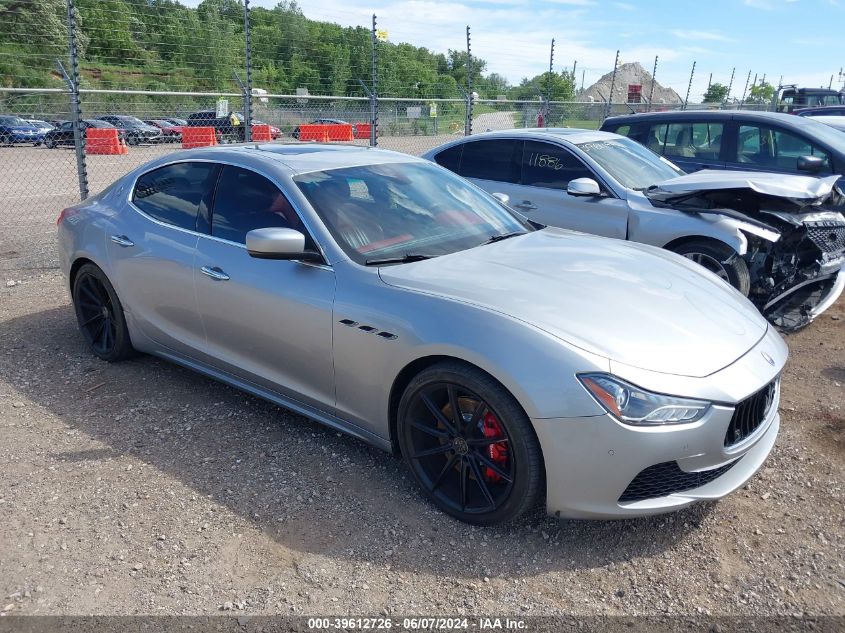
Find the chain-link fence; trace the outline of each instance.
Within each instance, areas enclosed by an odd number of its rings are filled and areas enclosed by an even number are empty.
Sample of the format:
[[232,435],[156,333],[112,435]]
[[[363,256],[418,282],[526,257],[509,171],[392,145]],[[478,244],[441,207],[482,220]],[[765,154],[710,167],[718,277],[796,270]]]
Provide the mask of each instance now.
[[[545,75],[509,88],[495,72],[483,77],[484,63],[473,54],[470,29],[456,29],[454,46],[444,55],[402,44],[390,44],[377,18],[355,28],[320,22],[320,30],[285,2],[272,9],[251,8],[249,1],[200,3],[196,9],[176,2],[140,2],[125,0],[8,0],[0,6],[0,270],[55,266],[55,220],[62,209],[98,192],[120,176],[154,158],[189,146],[254,140],[264,142],[338,142],[377,146],[417,155],[460,135],[513,128],[563,126],[596,129],[607,116],[650,110],[709,107],[739,107],[735,102],[711,105],[669,103],[606,103],[603,90],[584,91],[585,73],[609,80],[606,95],[617,95],[623,74],[580,68]],[[513,51],[517,62],[535,52]],[[555,100],[559,94],[575,95],[574,100]],[[742,104],[745,108],[766,109],[765,105]]]

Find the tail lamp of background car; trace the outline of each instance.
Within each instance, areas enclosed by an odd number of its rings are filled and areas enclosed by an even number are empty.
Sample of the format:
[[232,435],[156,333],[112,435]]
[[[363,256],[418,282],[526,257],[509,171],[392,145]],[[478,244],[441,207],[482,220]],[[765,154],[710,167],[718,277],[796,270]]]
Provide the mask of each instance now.
[[636,426],[649,426],[688,423],[701,419],[707,412],[711,406],[709,402],[664,395],[649,392],[608,374],[592,373],[578,375],[579,380],[595,399],[611,414],[623,423]]

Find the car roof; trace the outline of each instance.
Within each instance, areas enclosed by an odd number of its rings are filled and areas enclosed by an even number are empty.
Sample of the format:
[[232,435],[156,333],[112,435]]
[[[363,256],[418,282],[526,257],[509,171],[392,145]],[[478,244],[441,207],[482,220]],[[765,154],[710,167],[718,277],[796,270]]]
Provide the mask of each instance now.
[[457,143],[487,138],[511,138],[516,136],[529,137],[536,139],[553,140],[564,139],[574,144],[619,138],[618,134],[593,130],[574,128],[514,128],[516,129],[489,131],[466,137],[462,137]]
[[752,121],[775,123],[797,126],[806,125],[807,121],[804,117],[798,117],[791,114],[776,112],[769,112],[742,110],[680,110],[678,111],[650,112],[611,117],[605,120],[605,124],[633,123],[637,122],[684,120],[728,120],[736,118]]
[[225,145],[200,149],[196,148],[168,155],[146,166],[147,170],[162,164],[184,160],[195,159],[250,164],[262,163],[271,165],[291,175],[310,172],[366,165],[394,163],[430,163],[422,159],[407,154],[365,146],[324,144],[318,143],[297,143],[279,144],[243,143],[245,144]]

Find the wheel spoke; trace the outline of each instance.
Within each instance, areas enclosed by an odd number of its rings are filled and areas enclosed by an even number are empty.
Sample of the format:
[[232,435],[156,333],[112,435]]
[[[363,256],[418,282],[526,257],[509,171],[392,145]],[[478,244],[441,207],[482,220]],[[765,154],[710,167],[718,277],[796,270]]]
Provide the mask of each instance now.
[[443,413],[431,400],[426,393],[421,393],[420,397],[424,404],[435,417],[452,435],[456,435],[457,431],[454,426],[446,417]]
[[509,483],[513,480],[511,475],[502,469],[494,462],[482,453],[479,451],[474,451],[474,456],[497,475]]
[[80,324],[80,328],[84,328],[98,319],[102,319],[104,318],[102,314],[96,313],[98,314],[95,314],[84,322]]
[[482,438],[473,438],[467,440],[467,444],[475,448],[481,448],[489,446],[495,444],[505,442],[509,442],[507,437],[500,436],[490,438],[486,437]]
[[417,421],[414,421],[409,424],[420,431],[438,438],[447,438],[450,436],[448,432],[444,431]]
[[448,443],[447,444],[439,445],[433,448],[427,449],[411,455],[411,459],[419,459],[423,457],[427,457],[431,456],[445,453],[452,450],[452,445]]
[[487,500],[489,505],[495,509],[496,504],[495,501],[484,477],[483,476],[476,460],[471,458],[469,461],[475,477],[478,486]]
[[92,345],[98,348],[101,348],[99,341],[103,333],[106,326],[105,319],[102,320],[92,335]]
[[468,470],[466,466],[466,459],[461,456],[460,473],[460,502],[462,511],[466,511],[467,499],[467,480]]
[[461,429],[463,425],[463,420],[457,395],[457,390],[454,384],[447,384],[447,390],[449,402],[455,429]]
[[90,301],[86,301],[81,298],[79,298],[78,305],[89,310],[94,310],[99,312],[101,307],[99,304],[91,303]]
[[434,482],[432,484],[431,490],[433,491],[437,489],[444,481],[446,476],[454,467],[455,462],[459,459],[458,454],[454,454],[447,460],[446,464],[438,475]]
[[84,282],[80,284],[80,291],[88,296],[93,303],[91,304],[98,307],[102,305],[102,304],[99,298],[95,293],[89,286],[88,282]]
[[466,424],[463,429],[465,434],[469,433],[472,429],[476,428],[480,420],[483,413],[487,408],[485,403],[481,400],[479,400],[474,410],[470,419]]

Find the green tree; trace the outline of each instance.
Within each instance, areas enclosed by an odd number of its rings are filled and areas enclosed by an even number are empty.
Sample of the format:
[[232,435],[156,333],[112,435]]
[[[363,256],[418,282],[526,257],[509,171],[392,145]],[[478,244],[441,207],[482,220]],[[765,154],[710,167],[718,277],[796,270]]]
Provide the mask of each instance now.
[[703,96],[703,101],[706,103],[722,103],[726,101],[728,97],[728,87],[720,83],[712,83]]
[[746,100],[747,103],[758,104],[766,104],[771,102],[775,93],[775,87],[765,81],[761,81],[761,83],[753,85],[750,89],[748,98]]

